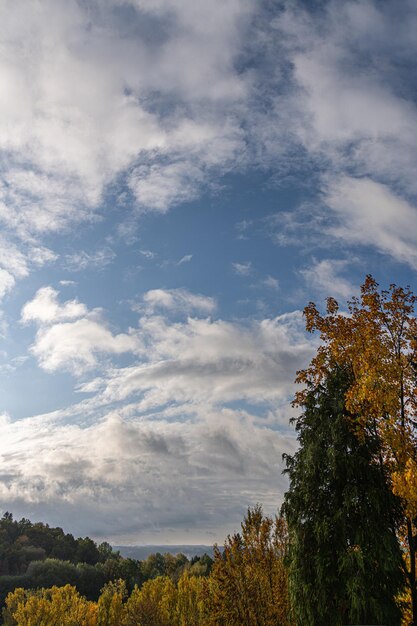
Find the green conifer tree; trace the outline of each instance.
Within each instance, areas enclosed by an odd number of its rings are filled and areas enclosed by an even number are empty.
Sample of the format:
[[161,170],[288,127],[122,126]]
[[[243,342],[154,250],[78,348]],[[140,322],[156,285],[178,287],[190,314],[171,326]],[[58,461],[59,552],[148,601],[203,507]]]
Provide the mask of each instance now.
[[303,412],[296,424],[300,448],[294,455],[285,457],[290,484],[283,506],[289,529],[289,586],[295,621],[304,626],[337,626],[349,624],[382,624],[396,626],[401,623],[401,614],[396,599],[403,586],[402,560],[401,551],[395,532],[401,513],[399,502],[391,492],[387,475],[381,462],[379,441],[375,432],[367,431],[359,438],[355,433],[353,416],[346,414],[344,398],[350,383],[350,376],[346,369],[335,367],[325,381],[316,387],[310,386],[302,404]]

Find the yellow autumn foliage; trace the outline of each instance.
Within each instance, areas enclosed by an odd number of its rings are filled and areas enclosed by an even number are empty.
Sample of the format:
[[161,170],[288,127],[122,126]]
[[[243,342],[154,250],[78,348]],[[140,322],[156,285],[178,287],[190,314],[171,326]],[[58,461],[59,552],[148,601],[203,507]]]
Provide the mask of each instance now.
[[[359,438],[368,430],[379,436],[382,445],[381,456],[378,460],[390,472],[394,493],[400,497],[403,504],[404,513],[403,524],[398,533],[405,549],[405,563],[415,619],[417,620],[416,550],[417,532],[417,465],[417,440],[416,433],[417,397],[417,323],[413,310],[417,299],[410,289],[391,285],[389,289],[380,291],[377,282],[369,275],[361,288],[361,297],[350,300],[347,313],[340,313],[338,303],[332,298],[328,298],[326,314],[322,315],[313,302],[305,308],[306,327],[309,332],[319,331],[323,343],[308,368],[298,373],[297,381],[306,385],[307,389],[322,382],[335,364],[350,368],[353,382],[345,397],[346,408],[355,418],[354,426]],[[301,391],[296,397],[295,404],[302,404],[306,391]]]
[[159,576],[144,583],[141,588],[135,587],[129,596],[123,579],[105,584],[96,604],[85,599],[70,585],[48,589],[32,590],[17,589],[7,596],[3,617],[4,626],[242,626],[242,624],[262,626],[290,626],[287,581],[287,574],[284,562],[287,546],[287,532],[283,518],[272,519],[263,515],[261,506],[249,510],[242,526],[242,533],[226,540],[224,551],[217,549],[212,573],[208,577],[195,575],[186,569],[176,585],[168,576]]
[[70,585],[37,591],[26,591],[20,588],[9,594],[6,600],[6,609],[4,613],[4,624],[22,626],[97,626],[97,605],[80,596],[76,589]]

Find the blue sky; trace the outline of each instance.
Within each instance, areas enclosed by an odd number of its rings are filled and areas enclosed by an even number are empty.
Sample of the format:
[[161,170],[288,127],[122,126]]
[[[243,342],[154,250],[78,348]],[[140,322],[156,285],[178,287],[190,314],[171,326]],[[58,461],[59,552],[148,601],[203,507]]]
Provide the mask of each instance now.
[[37,3],[4,0],[0,8],[0,333],[0,405],[1,506],[19,516],[41,519],[75,533],[122,543],[213,543],[238,527],[247,507],[261,501],[270,514],[280,505],[285,487],[280,456],[295,449],[295,434],[288,424],[295,372],[309,362],[318,340],[305,334],[301,309],[311,300],[322,303],[327,294],[346,302],[370,272],[385,286],[392,282],[414,286],[417,263],[417,112],[415,75],[417,8],[413,1],[263,2],[259,0],[42,0]]

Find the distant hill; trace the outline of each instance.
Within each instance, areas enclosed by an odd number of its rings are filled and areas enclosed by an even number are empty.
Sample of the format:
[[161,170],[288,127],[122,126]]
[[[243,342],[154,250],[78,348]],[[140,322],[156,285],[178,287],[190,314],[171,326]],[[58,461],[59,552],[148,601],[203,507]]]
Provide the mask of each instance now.
[[119,551],[122,556],[138,560],[144,560],[151,554],[159,553],[163,554],[168,553],[175,555],[181,553],[190,559],[194,556],[201,556],[206,553],[211,557],[213,557],[213,546],[205,545],[145,545],[143,546],[113,546],[114,550]]

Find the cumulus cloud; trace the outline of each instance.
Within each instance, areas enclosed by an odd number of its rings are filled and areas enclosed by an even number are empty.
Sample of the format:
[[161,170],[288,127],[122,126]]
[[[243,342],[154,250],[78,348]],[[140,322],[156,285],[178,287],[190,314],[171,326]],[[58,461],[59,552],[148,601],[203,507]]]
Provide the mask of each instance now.
[[171,322],[157,311],[188,313],[192,311],[211,313],[216,307],[213,299],[183,290],[151,290],[143,297],[145,309],[138,307],[142,314],[136,329],[129,329],[128,333],[113,334],[102,320],[100,311],[88,311],[85,305],[75,300],[58,303],[58,293],[52,287],[44,287],[22,308],[22,323],[36,322],[39,327],[31,350],[43,368],[52,371],[63,369],[79,374],[98,366],[97,355],[136,354],[137,364],[123,368],[110,368],[102,380],[103,390],[97,399],[99,403],[119,402],[133,396],[143,396],[143,406],[159,406],[172,402],[198,401],[223,402],[242,399],[263,403],[286,398],[292,389],[294,373],[311,356],[312,342],[306,338],[301,313],[297,311],[250,324],[189,317],[185,321]]
[[87,307],[83,304],[75,300],[66,301],[63,305],[59,304],[58,299],[59,292],[51,287],[43,287],[37,291],[33,299],[25,304],[22,310],[21,319],[23,323],[27,323],[33,321],[40,323],[50,323],[82,317],[87,313]]
[[129,183],[139,205],[144,210],[152,210],[165,213],[171,206],[192,200],[198,195],[199,187],[204,179],[201,169],[185,161],[166,165],[153,164],[139,167],[131,174]]
[[[281,452],[295,450],[293,434],[287,435],[288,397],[294,393],[293,374],[310,360],[314,344],[305,334],[301,311],[249,323],[186,317],[175,322],[159,313],[177,311],[187,314],[189,308],[204,314],[214,311],[214,300],[182,290],[155,290],[145,293],[146,311],[142,310],[137,329],[114,335],[101,319],[101,312],[89,311],[77,300],[60,301],[58,292],[46,286],[22,309],[22,320],[39,325],[32,350],[43,369],[84,375],[77,391],[88,395],[77,404],[51,414],[14,422],[4,417],[0,422],[3,477],[0,486],[0,502],[6,502],[16,515],[41,516],[50,523],[66,522],[73,532],[126,541],[156,542],[161,528],[165,541],[217,541],[239,523],[247,506],[261,500],[270,513],[276,509],[286,485],[281,475]],[[126,352],[136,360],[131,366],[122,366],[110,358]]]
[[140,348],[140,342],[132,330],[129,334],[122,333],[114,335],[100,318],[99,311],[89,312],[86,306],[76,300],[68,301],[61,305],[58,301],[58,292],[51,287],[45,287],[40,289],[32,300],[25,304],[22,310],[21,319],[23,323],[36,322],[39,326],[34,343],[31,347],[31,351],[38,360],[40,366],[47,371],[65,370],[78,374],[98,366],[97,355],[111,354],[115,355],[131,352],[137,352]]
[[56,323],[49,327],[38,329],[35,342],[31,348],[31,352],[37,357],[41,367],[48,371],[65,370],[78,374],[98,366],[97,355],[115,354],[114,355],[137,351],[141,347],[136,335],[120,333],[115,335],[100,322],[91,319],[83,318],[72,322]]

